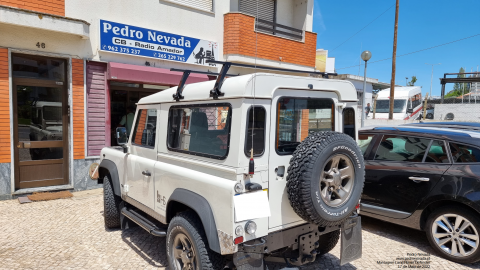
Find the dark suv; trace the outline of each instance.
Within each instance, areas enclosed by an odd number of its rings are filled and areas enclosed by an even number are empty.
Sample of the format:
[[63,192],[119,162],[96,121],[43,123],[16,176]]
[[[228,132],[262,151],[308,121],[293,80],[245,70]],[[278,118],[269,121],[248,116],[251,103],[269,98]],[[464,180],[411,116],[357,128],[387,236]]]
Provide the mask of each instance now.
[[440,125],[433,127],[425,124],[390,127],[379,127],[359,130],[359,144],[364,154],[366,170],[365,186],[362,198],[362,214],[386,221],[425,231],[432,247],[445,258],[461,263],[472,263],[480,260],[480,132],[466,129],[462,130]]

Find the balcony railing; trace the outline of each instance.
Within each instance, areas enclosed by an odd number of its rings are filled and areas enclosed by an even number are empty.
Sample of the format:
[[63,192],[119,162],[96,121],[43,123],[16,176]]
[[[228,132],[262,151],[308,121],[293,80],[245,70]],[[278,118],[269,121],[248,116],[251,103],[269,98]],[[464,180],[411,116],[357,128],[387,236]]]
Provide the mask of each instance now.
[[261,19],[257,18],[256,29],[258,31],[266,33],[289,38],[296,40],[303,40],[303,30],[294,28],[280,24]]

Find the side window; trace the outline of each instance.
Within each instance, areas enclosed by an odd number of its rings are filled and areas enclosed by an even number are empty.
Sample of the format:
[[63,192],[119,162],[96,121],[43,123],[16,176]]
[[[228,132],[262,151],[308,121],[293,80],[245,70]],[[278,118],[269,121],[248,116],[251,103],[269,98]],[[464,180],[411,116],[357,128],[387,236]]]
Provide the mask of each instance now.
[[228,154],[229,142],[229,137],[231,122],[231,108],[229,104],[220,104],[210,105],[206,104],[204,105],[176,106],[171,108],[169,112],[168,137],[167,142],[169,150],[177,151],[202,156],[221,159],[225,158]]
[[450,142],[449,145],[450,145],[450,149],[454,163],[459,163],[476,162],[480,162],[480,149],[469,146],[459,144]]
[[[254,156],[260,156],[264,153],[265,145],[265,137],[266,115],[266,111],[264,107],[257,106],[250,108],[247,115],[247,126],[245,146],[245,153],[249,158],[252,147],[252,139],[253,143]],[[253,138],[251,137],[253,133]]]
[[156,129],[157,117],[157,109],[140,109],[137,113],[137,119],[133,133],[132,142],[133,144],[142,146],[153,147],[155,146]]
[[375,135],[371,134],[359,134],[358,139],[358,144],[361,150],[363,155],[365,156],[366,151],[371,142]]
[[355,112],[353,108],[345,108],[343,111],[343,132],[348,135],[352,137],[355,141],[356,140],[355,127]]
[[277,109],[276,149],[278,154],[283,155],[292,154],[300,143],[304,139],[312,132],[325,131],[334,130],[334,112],[333,108],[334,104],[332,99],[297,98],[283,97],[278,100]]
[[440,141],[434,140],[431,145],[427,155],[425,159],[425,162],[434,163],[449,163],[450,161],[449,162],[446,146],[444,142]]
[[395,161],[416,162],[422,162],[424,156],[430,143],[430,139],[425,139],[412,137],[389,135],[384,135],[379,145],[375,156],[375,160]]

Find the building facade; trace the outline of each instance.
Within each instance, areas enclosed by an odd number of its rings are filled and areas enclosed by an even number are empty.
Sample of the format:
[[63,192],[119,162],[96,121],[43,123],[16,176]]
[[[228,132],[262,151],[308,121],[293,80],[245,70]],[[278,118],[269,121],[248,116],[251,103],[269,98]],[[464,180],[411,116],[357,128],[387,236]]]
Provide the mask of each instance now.
[[[28,0],[22,1],[0,0],[0,199],[7,199],[36,191],[47,191],[64,189],[81,190],[99,187],[88,175],[90,164],[99,161],[100,149],[115,145],[113,130],[122,124],[122,117],[128,119],[129,110],[143,97],[178,84],[183,73],[170,70],[171,68],[218,72],[221,66],[209,63],[208,60],[225,61],[313,71],[315,66],[316,34],[312,32],[313,0],[258,0],[240,0],[198,0],[147,0],[143,1],[109,0],[88,1],[72,0]],[[206,75],[191,74],[187,83],[206,81],[213,78]],[[231,68],[230,74],[249,74],[256,70],[247,68]]]

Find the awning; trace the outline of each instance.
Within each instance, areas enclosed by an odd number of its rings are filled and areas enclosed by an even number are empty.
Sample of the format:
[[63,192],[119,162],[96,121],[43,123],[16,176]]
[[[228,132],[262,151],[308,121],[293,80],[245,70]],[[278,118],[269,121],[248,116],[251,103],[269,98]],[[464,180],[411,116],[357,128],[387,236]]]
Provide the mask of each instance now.
[[[171,71],[167,69],[151,67],[109,62],[107,69],[107,79],[112,80],[130,82],[149,84],[172,85],[178,85],[183,74],[184,73]],[[208,81],[209,79],[207,75],[199,74],[195,74],[191,73],[187,80],[187,84],[199,82]]]

